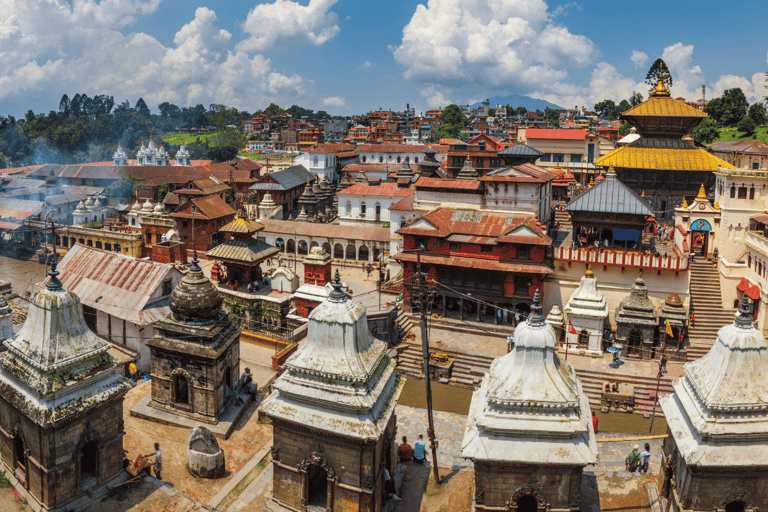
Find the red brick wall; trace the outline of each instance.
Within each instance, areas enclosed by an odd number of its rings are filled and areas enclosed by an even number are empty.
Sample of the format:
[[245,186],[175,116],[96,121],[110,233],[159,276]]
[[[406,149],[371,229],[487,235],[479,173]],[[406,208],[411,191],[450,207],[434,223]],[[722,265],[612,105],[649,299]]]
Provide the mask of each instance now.
[[304,263],[305,276],[304,274],[304,282],[307,284],[314,284],[319,286],[323,286],[327,283],[331,281],[331,265],[330,262],[326,265],[310,264]]
[[295,304],[297,311],[297,315],[307,318],[310,312],[309,309],[313,309],[318,306],[321,302],[305,300],[307,299],[295,298]]

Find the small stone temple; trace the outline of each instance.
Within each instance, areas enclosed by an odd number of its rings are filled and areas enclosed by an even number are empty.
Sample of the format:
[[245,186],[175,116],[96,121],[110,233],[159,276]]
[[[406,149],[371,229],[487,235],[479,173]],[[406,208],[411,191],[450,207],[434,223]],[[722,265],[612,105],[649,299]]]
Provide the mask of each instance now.
[[[686,345],[689,316],[677,292],[673,292],[666,300],[659,313],[659,345],[666,343],[666,348],[665,353],[669,361],[686,361],[687,355]],[[672,336],[668,336],[665,331],[667,319],[673,332]]]
[[223,300],[219,291],[203,273],[199,265],[196,250],[193,254],[192,266],[173,291],[169,301],[172,314],[154,324],[158,334],[149,341],[152,385],[150,407],[209,424],[217,424],[225,414],[230,403],[234,401],[233,391],[238,381],[239,363],[239,328],[221,308]]
[[621,301],[615,312],[616,332],[616,340],[625,347],[623,354],[628,357],[632,357],[651,360],[654,356],[654,337],[658,324],[655,307],[648,295],[648,291],[642,276],[638,276],[632,287],[630,294]]
[[4,473],[36,510],[55,511],[74,510],[85,505],[122,475],[124,425],[123,420],[123,399],[132,384],[117,372],[114,359],[107,353],[111,345],[94,334],[85,323],[79,296],[63,288],[54,260],[45,287],[32,296],[26,321],[19,332],[4,342],[7,350],[0,355],[0,451]]
[[272,462],[274,471],[272,497],[266,509],[276,511],[324,511],[377,512],[382,510],[386,496],[384,490],[384,468],[394,475],[395,453],[395,408],[404,382],[395,372],[395,363],[387,353],[387,345],[369,333],[365,307],[345,296],[337,269],[329,298],[310,313],[307,338],[285,364],[285,370],[273,386],[274,391],[261,405],[261,412],[272,420],[273,428]]
[[744,297],[738,316],[732,324],[721,328],[711,349],[704,357],[683,366],[684,376],[673,382],[674,392],[659,399],[668,424],[668,436],[664,441],[662,470],[657,483],[660,497],[669,501],[669,510],[676,512],[754,512],[768,508],[768,388],[768,345],[762,333],[754,327],[748,298]]
[[462,445],[462,456],[474,462],[475,480],[474,511],[565,512],[579,511],[582,474],[585,466],[596,463],[598,450],[591,421],[589,401],[573,368],[567,361],[561,361],[556,353],[556,336],[552,326],[545,321],[538,291],[527,320],[516,328],[514,349],[507,354],[495,359],[472,398]]
[[[606,301],[599,289],[594,274],[590,268],[580,280],[580,285],[569,298],[564,311],[567,316],[567,322],[571,323],[566,327],[566,342],[570,343],[569,348],[577,353],[581,353],[598,357],[602,356],[602,340],[604,326],[608,317],[608,311]],[[573,334],[570,330],[570,325],[574,328],[577,334]]]
[[309,255],[303,260],[304,272],[304,283],[295,292],[293,296],[297,315],[307,318],[313,309],[328,298],[332,288],[330,285],[332,268],[331,267],[332,259],[330,254],[320,247],[313,247],[310,251]]

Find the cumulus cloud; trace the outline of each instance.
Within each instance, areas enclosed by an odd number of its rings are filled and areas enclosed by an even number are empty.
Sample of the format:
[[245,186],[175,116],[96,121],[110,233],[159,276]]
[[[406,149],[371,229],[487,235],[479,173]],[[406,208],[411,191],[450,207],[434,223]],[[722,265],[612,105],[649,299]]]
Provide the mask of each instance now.
[[376,64],[368,60],[365,60],[360,67],[356,68],[360,71],[371,68],[376,66]]
[[584,67],[592,63],[598,52],[593,42],[585,36],[571,33],[565,26],[554,24],[545,2],[541,0],[429,0],[427,6],[418,5],[410,21],[404,28],[401,44],[393,49],[395,61],[405,67],[404,77],[426,83],[423,94],[433,104],[455,94],[462,96],[481,93],[486,86],[530,89],[533,83],[544,87],[543,92],[548,93],[558,88],[557,82],[567,79],[569,68]]
[[295,49],[302,46],[311,45],[319,46],[333,38],[340,31],[338,14],[329,10],[338,0],[310,0],[308,6],[303,6],[299,2],[287,0],[275,0],[274,3],[256,5],[249,13],[243,25],[243,30],[250,36],[237,44],[237,49],[250,52],[276,48]]
[[171,46],[167,47],[151,36],[141,32],[124,35],[120,32],[138,17],[154,12],[160,0],[78,0],[70,7],[67,3],[44,0],[11,0],[0,26],[0,101],[12,102],[20,98],[42,96],[54,91],[112,95],[118,100],[143,97],[150,106],[165,101],[182,105],[217,102],[245,109],[264,104],[278,97],[283,100],[300,97],[313,87],[313,83],[296,74],[286,75],[275,70],[271,60],[259,54],[251,55],[244,51],[231,51],[232,34],[216,26],[216,13],[205,7],[197,8],[193,18],[176,33]]
[[642,68],[646,64],[649,59],[648,55],[644,52],[633,50],[632,55],[630,59],[634,64],[636,69]]
[[323,105],[327,107],[329,106],[336,107],[343,107],[346,102],[345,98],[337,96],[328,97],[323,99]]

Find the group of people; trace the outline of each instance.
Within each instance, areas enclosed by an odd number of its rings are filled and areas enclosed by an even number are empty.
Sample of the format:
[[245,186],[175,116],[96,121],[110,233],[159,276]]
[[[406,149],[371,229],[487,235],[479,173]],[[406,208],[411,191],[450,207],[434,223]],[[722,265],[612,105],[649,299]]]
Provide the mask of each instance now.
[[625,460],[626,466],[628,471],[633,472],[639,471],[642,472],[647,473],[651,454],[650,449],[650,443],[645,443],[644,447],[646,451],[639,452],[639,445],[634,445],[633,449],[629,454]]
[[425,450],[426,446],[423,439],[423,435],[419,434],[416,442],[414,446],[411,446],[407,441],[407,436],[402,436],[402,442],[398,448],[398,457],[400,462],[410,462],[412,461],[418,464],[423,464],[425,461]]

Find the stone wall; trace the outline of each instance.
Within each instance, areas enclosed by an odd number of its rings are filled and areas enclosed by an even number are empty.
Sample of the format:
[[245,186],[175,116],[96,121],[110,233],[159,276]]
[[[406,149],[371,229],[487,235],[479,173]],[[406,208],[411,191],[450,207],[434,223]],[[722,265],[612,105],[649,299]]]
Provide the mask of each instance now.
[[551,512],[577,510],[581,483],[582,467],[541,467],[520,465],[516,466],[494,465],[476,461],[474,465],[476,486],[475,503],[475,511],[494,510],[501,510],[495,507],[505,507],[515,495],[531,495],[546,502]]
[[94,440],[98,447],[98,478],[95,487],[102,486],[122,471],[124,426],[122,409],[123,403],[122,399],[110,402],[71,422],[49,429],[43,429],[31,421],[0,397],[0,437],[3,468],[10,475],[14,475],[14,438],[16,433],[20,432],[27,450],[27,469],[26,488],[38,502],[49,508],[58,507],[86,493],[81,487],[79,454],[86,441]]

